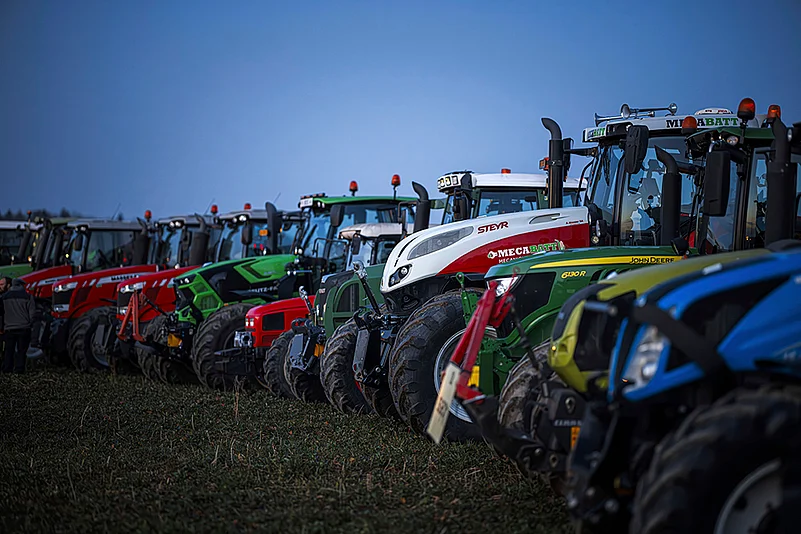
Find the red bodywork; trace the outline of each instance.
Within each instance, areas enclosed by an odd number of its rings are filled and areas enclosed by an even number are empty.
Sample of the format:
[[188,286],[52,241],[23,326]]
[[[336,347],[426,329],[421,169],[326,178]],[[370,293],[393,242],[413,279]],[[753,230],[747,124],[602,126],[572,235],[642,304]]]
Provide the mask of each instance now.
[[61,265],[31,272],[19,278],[25,283],[27,291],[37,298],[48,299],[52,298],[53,287],[55,283],[60,282],[64,279],[73,275],[73,268],[69,265]]
[[146,265],[130,266],[104,270],[76,275],[59,281],[58,285],[74,282],[78,285],[70,293],[68,310],[63,312],[53,311],[53,316],[58,319],[73,319],[81,316],[89,310],[103,306],[116,306],[117,288],[120,281],[126,281],[144,274],[155,272],[159,265]]
[[[251,333],[254,347],[269,347],[276,338],[291,328],[292,321],[297,318],[308,317],[308,310],[302,298],[297,297],[253,307],[246,313],[246,330]],[[309,296],[310,302],[314,305],[315,296]],[[265,329],[265,317],[267,324],[268,329]]]
[[126,341],[128,337],[126,330],[128,323],[132,326],[132,333],[134,337],[142,332],[141,324],[150,321],[160,314],[174,312],[176,300],[174,288],[169,284],[172,279],[190,270],[197,268],[197,265],[160,271],[129,279],[119,283],[116,289],[115,298],[121,296],[120,290],[126,285],[138,283],[144,284],[143,288],[133,293],[125,308],[125,312],[121,314],[122,303],[118,302],[116,318],[121,322],[117,336]]

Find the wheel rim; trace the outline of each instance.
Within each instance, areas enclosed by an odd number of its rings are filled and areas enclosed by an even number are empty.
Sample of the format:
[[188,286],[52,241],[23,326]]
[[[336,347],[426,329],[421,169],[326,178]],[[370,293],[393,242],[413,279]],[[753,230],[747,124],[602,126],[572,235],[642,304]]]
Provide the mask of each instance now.
[[[467,328],[463,328],[450,337],[441,348],[438,352],[434,367],[434,379],[435,389],[438,395],[441,387],[442,375],[459,341]],[[454,400],[451,404],[449,411],[452,415],[465,422],[472,423],[471,419],[466,411],[458,401]]]
[[714,534],[746,534],[758,532],[765,532],[764,527],[774,516],[775,512],[781,504],[782,488],[782,483],[780,471],[780,463],[778,459],[762,465],[757,469],[753,471],[738,484],[730,494],[721,510],[716,523]]

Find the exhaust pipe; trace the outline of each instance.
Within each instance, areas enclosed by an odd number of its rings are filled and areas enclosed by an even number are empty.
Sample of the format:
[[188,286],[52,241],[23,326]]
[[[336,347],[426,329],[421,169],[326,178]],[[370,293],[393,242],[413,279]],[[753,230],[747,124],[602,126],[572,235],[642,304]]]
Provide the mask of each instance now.
[[555,121],[549,118],[542,118],[541,120],[544,127],[549,131],[551,138],[549,142],[549,157],[548,184],[549,208],[561,208],[563,199],[563,185],[565,177],[565,171],[563,163],[564,157],[564,147],[561,129]]
[[431,209],[431,203],[428,192],[424,186],[414,181],[412,183],[412,188],[418,196],[417,208],[415,216],[413,231],[415,233],[423,230],[428,229]]
[[673,239],[676,238],[679,230],[679,222],[681,207],[681,180],[678,166],[674,158],[668,152],[657,146],[655,148],[658,161],[665,165],[666,171],[663,177],[662,186],[661,230],[660,241],[660,245],[672,245]]
[[790,142],[787,137],[788,129],[777,116],[770,125],[775,137],[771,147],[774,151],[773,160],[768,162],[767,183],[767,201],[770,211],[766,210],[765,233],[765,245],[767,246],[780,240],[792,238],[795,221],[795,201],[796,189],[795,178],[790,171],[790,161],[791,155]]

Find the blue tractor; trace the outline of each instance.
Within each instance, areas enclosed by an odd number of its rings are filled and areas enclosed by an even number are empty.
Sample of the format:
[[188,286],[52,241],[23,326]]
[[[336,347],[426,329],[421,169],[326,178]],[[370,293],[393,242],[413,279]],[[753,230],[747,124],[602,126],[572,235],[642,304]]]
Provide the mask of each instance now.
[[772,208],[765,218],[764,238],[767,253],[732,262],[721,262],[657,285],[626,306],[596,303],[593,312],[616,324],[607,389],[596,391],[587,406],[577,441],[569,459],[570,490],[566,501],[582,532],[626,532],[648,534],[671,532],[729,534],[801,532],[801,322],[801,241],[797,240],[801,215],[798,204],[801,122],[788,129],[776,115],[770,118],[775,141],[767,155],[767,201]]

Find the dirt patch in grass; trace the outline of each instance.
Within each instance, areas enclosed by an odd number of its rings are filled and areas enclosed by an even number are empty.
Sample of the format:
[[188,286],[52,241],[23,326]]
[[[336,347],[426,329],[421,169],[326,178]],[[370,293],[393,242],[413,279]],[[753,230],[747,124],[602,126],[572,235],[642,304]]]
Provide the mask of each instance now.
[[495,532],[570,533],[562,501],[547,487],[522,479],[511,465],[496,456],[485,444],[435,446],[396,423],[373,416],[342,416],[328,406],[272,399],[263,393],[220,394],[196,387],[155,385],[139,377],[88,376],[61,370],[45,370],[21,376],[0,376],[0,531],[216,531],[263,530],[277,532]]

